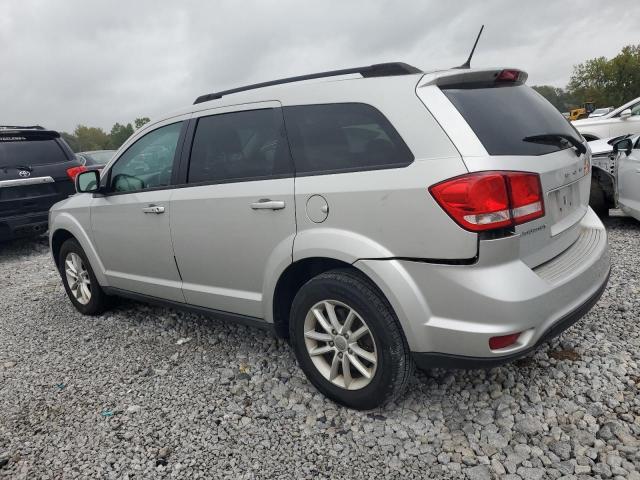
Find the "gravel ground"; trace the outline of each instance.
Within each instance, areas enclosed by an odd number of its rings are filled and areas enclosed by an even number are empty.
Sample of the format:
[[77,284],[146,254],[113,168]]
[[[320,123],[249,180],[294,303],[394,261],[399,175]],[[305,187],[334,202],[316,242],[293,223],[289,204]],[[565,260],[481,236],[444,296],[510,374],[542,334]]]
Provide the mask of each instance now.
[[608,478],[640,479],[640,328],[639,324],[640,223],[620,216],[608,220],[613,267],[610,283],[599,304],[577,325],[531,356],[489,372],[471,371],[417,373],[403,399],[378,411],[362,413],[341,408],[320,395],[303,377],[287,344],[262,331],[125,301],[114,310],[98,318],[84,318],[71,307],[50,259],[45,239],[0,245],[0,478],[354,478],[469,478],[473,479]]

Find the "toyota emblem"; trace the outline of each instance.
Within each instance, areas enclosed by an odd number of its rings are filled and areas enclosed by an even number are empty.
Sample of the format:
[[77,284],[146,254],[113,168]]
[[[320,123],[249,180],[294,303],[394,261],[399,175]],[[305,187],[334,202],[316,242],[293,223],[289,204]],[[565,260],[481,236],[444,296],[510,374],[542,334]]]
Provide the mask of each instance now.
[[18,175],[21,177],[29,177],[31,173],[27,170],[19,170]]

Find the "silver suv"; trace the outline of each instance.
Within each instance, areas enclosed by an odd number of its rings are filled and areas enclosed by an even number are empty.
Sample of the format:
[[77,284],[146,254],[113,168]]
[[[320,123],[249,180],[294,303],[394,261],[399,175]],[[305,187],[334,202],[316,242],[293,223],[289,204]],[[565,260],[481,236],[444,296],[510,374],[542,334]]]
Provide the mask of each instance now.
[[102,172],[86,171],[76,178],[77,194],[55,205],[50,212],[50,247],[70,300],[81,313],[93,315],[103,311],[111,295],[120,295],[272,328],[278,335],[289,338],[302,370],[319,390],[337,402],[359,409],[371,409],[399,395],[414,367],[487,367],[520,357],[573,324],[596,302],[606,285],[610,267],[605,228],[589,207],[590,153],[581,136],[547,101],[525,85],[526,73],[510,69],[457,69],[427,73],[405,64],[393,63],[297,77],[206,95],[187,108],[141,128],[124,144]]

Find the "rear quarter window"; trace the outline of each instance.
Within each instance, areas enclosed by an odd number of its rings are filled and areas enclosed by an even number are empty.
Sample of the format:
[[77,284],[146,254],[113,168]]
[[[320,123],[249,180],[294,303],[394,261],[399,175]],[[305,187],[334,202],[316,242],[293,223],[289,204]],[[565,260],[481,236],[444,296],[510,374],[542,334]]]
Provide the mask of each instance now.
[[536,143],[523,140],[527,137],[548,134],[557,134],[570,135],[581,141],[581,137],[570,123],[543,97],[530,87],[523,85],[514,86],[505,85],[503,86],[488,86],[480,88],[442,88],[443,92],[464,118],[490,155],[542,155],[572,147],[568,142],[559,142],[552,144]]
[[395,168],[407,166],[414,160],[414,156],[390,122],[380,111],[370,105],[359,103],[340,103],[338,104],[327,104],[292,106],[284,108],[285,122],[293,156],[297,175],[348,172],[387,168]]

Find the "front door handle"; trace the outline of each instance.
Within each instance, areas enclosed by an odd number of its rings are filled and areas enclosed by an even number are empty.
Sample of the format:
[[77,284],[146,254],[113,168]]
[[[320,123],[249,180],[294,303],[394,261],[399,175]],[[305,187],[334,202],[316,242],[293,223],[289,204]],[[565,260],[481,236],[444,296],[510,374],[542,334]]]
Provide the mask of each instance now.
[[165,212],[165,207],[163,206],[150,205],[148,206],[143,208],[142,210],[144,213],[148,213],[161,214]]
[[276,201],[268,199],[262,199],[257,202],[250,203],[251,208],[255,210],[263,209],[278,210],[285,208],[285,201]]

